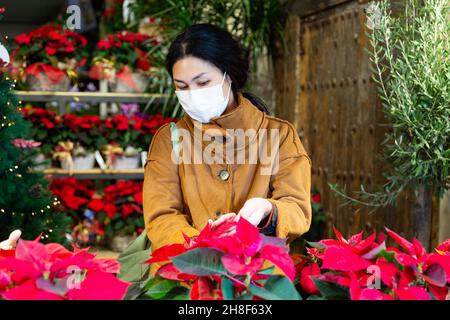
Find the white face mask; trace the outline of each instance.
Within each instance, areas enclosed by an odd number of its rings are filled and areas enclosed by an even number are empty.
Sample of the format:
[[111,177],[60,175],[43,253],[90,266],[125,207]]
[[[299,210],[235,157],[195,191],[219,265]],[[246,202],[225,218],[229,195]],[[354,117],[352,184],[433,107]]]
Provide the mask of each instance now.
[[231,81],[227,96],[224,99],[222,87],[225,79],[226,72],[225,71],[222,83],[214,86],[192,90],[176,90],[175,93],[181,105],[185,111],[191,118],[203,123],[208,123],[212,118],[220,116],[223,113],[227,106],[229,101],[229,96],[231,88]]

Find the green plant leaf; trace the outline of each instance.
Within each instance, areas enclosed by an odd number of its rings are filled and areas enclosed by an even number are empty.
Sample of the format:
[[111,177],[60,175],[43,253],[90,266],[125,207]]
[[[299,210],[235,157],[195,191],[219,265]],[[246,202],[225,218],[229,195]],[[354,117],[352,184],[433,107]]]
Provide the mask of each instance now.
[[215,275],[220,274],[225,275],[226,271],[222,264],[221,259],[223,253],[217,250],[209,248],[199,248],[184,253],[175,257],[171,258],[172,261],[177,268],[179,270],[184,273],[202,276]]
[[234,296],[234,287],[233,282],[229,279],[223,276],[221,286],[224,300],[233,300]]
[[349,290],[342,286],[335,283],[318,279],[311,277],[311,278],[319,291],[320,291],[322,297],[328,300],[349,300],[350,298]]
[[382,257],[387,261],[392,263],[396,263],[395,256],[395,252],[389,252],[385,250],[381,250],[378,255]]
[[255,295],[266,300],[302,300],[301,297],[290,280],[284,276],[274,276],[268,279],[264,287],[259,287],[253,284],[249,285],[250,292]]
[[176,281],[164,279],[159,281],[157,280],[151,283],[153,285],[149,287],[145,294],[147,296],[153,299],[161,299],[165,297],[171,290],[178,286],[178,282]]

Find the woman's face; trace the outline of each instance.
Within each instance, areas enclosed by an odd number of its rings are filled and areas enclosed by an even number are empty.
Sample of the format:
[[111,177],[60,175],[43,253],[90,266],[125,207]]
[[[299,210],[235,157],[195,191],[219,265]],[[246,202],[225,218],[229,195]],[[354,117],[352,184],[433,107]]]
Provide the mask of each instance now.
[[[221,84],[224,75],[220,69],[207,61],[194,57],[186,57],[179,60],[173,65],[173,78],[176,90],[195,90]],[[230,84],[228,74],[225,78],[222,88],[224,97],[227,95]]]

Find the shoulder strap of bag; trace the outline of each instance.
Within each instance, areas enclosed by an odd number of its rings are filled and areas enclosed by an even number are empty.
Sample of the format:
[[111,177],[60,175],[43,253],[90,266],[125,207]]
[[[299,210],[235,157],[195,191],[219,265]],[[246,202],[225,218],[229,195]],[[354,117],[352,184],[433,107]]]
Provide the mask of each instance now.
[[180,148],[179,139],[179,134],[178,129],[175,123],[176,122],[170,122],[171,136],[172,145],[173,151],[174,152],[177,163],[179,163]]

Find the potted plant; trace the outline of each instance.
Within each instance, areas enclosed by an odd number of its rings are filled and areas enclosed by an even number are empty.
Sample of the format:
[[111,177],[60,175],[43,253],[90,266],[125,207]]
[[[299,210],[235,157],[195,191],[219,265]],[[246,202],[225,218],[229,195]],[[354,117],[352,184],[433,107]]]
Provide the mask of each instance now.
[[76,77],[77,72],[77,68],[85,64],[87,52],[83,49],[87,45],[87,41],[85,37],[73,31],[65,29],[61,26],[57,25],[45,25],[34,30],[28,33],[18,35],[14,40],[15,48],[12,55],[13,61],[11,68],[11,75],[21,83],[25,83],[27,89],[32,90],[55,91],[67,91],[70,85],[70,79]]
[[[289,255],[289,248],[284,239],[269,237],[259,233],[257,228],[244,219],[240,219],[236,222],[227,222],[213,230],[211,224],[207,224],[197,237],[191,238],[184,236],[185,243],[171,244],[162,247],[152,252],[150,259],[144,263],[160,264],[154,276],[150,277],[141,288],[140,292],[128,298],[161,299],[223,300],[302,300],[294,285],[295,275],[294,262]],[[234,234],[226,234],[234,229]]]
[[151,75],[151,64],[148,52],[154,44],[158,44],[158,40],[154,39],[150,36],[143,34],[123,31],[110,35],[108,35],[106,39],[102,40],[97,43],[97,48],[94,54],[93,65],[90,71],[90,75],[93,79],[102,80],[108,80],[109,84],[110,90],[116,92],[132,92],[137,93],[145,91],[149,83]]
[[[336,239],[324,239],[317,242],[310,242],[307,251],[307,256],[300,255],[295,258],[297,275],[296,282],[303,297],[312,300],[336,299],[343,300],[442,300],[449,299],[450,275],[450,239],[446,240],[434,250],[429,253],[415,237],[412,242],[405,239],[398,234],[386,228],[387,234],[374,232],[364,239],[362,231],[346,239],[335,229]],[[388,241],[397,244],[397,247],[389,246]]]
[[71,172],[74,170],[85,170],[94,168],[95,160],[94,153],[87,150],[77,142],[75,145],[72,141],[60,141],[56,147],[54,148],[52,157],[60,161],[62,168]]
[[135,169],[139,167],[140,161],[140,150],[133,147],[134,146],[128,145],[125,149],[121,155],[118,155],[112,165],[113,169]]
[[91,169],[94,167],[95,163],[95,159],[94,154],[93,152],[89,152],[84,148],[80,145],[78,145],[74,148],[73,153],[73,165],[75,170],[82,170]]
[[407,189],[414,192],[413,203],[408,206],[411,230],[427,250],[431,250],[433,218],[433,196],[441,198],[450,187],[449,165],[450,161],[450,86],[450,57],[449,53],[450,37],[449,9],[447,0],[420,1],[406,0],[403,7],[395,9],[390,1],[371,1],[367,16],[370,28],[368,53],[371,61],[372,78],[377,86],[377,90],[385,117],[390,127],[381,143],[382,149],[381,157],[387,165],[384,174],[385,182],[372,192],[367,191],[367,186],[361,185],[359,190],[350,194],[341,186],[330,184],[331,188],[338,195],[349,201],[345,203],[370,207],[372,212],[378,208],[396,205],[399,196]]
[[100,198],[91,200],[88,205],[91,210],[95,212],[98,220],[103,225],[106,241],[111,249],[117,252],[123,251],[136,236],[144,231],[144,224],[142,216],[142,182],[128,181],[119,181],[104,188],[104,195]]
[[59,127],[62,121],[59,115],[54,112],[41,108],[32,107],[30,108],[20,108],[25,119],[32,123],[29,134],[32,139],[41,143],[39,151],[35,157],[35,163],[38,164],[34,169],[43,170],[51,166],[51,161],[47,160],[54,146],[59,140]]

